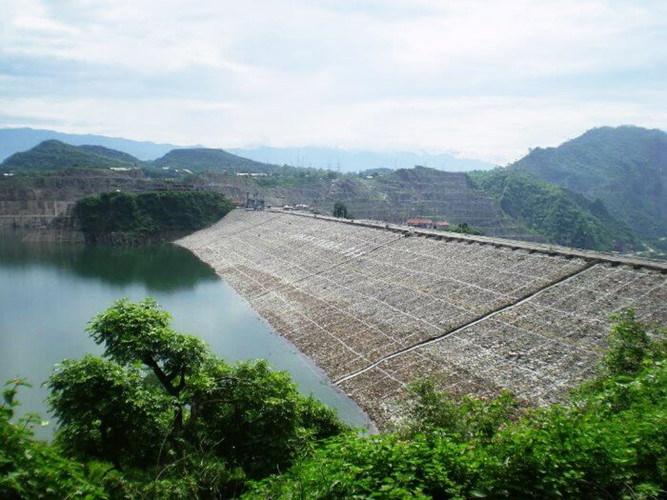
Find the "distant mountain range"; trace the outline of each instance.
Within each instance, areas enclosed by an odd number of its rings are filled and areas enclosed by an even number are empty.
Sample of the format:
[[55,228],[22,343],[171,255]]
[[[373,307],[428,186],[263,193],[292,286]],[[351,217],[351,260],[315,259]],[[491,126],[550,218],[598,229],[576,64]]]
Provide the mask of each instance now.
[[88,134],[70,134],[53,131],[27,128],[9,128],[0,130],[0,162],[15,153],[28,150],[47,140],[57,140],[74,146],[89,145],[98,145],[127,153],[143,161],[150,160],[160,157],[172,150],[183,147],[171,144],[161,144],[145,141],[135,141],[127,139]]
[[0,171],[17,173],[57,171],[72,168],[81,168],[106,169],[110,168],[123,169],[140,167],[149,170],[176,170],[194,173],[201,172],[232,173],[249,172],[272,173],[280,168],[276,166],[265,164],[237,156],[222,150],[201,148],[172,150],[154,161],[143,161],[127,153],[97,145],[74,146],[57,140],[45,140],[27,151],[15,153],[0,163]]
[[[419,165],[450,171],[487,170],[494,167],[492,164],[475,159],[461,159],[449,154],[433,154],[402,152],[385,152],[356,151],[331,148],[286,148],[258,147],[246,149],[230,148],[226,152],[266,164],[299,166],[335,170],[346,172],[380,168],[409,168]],[[161,144],[145,141],[139,141],[88,134],[70,134],[47,130],[41,130],[26,128],[0,129],[0,162],[15,153],[28,150],[46,140],[56,140],[72,145],[99,145],[127,153],[143,161],[155,160],[175,149],[194,149],[194,146],[178,146],[171,144]],[[197,145],[196,149],[205,149]]]
[[459,172],[465,172],[475,170],[488,170],[496,166],[490,163],[479,160],[458,158],[450,154],[435,154],[404,152],[377,152],[313,147],[293,148],[258,147],[246,149],[228,149],[232,153],[261,162],[274,164],[327,169],[337,171],[348,172],[382,168],[396,169],[411,168],[418,165],[446,171]]

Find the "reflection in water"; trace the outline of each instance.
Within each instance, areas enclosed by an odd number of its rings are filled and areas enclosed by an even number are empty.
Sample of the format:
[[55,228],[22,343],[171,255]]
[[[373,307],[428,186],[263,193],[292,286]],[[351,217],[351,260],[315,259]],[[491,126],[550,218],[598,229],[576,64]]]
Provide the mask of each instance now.
[[193,288],[198,282],[217,279],[213,270],[206,266],[187,250],[168,244],[134,248],[93,246],[39,242],[24,243],[20,238],[20,233],[0,233],[0,265],[9,268],[29,268],[35,266],[43,266],[55,268],[86,278],[103,281],[111,285],[123,286],[138,283],[144,284],[150,291],[173,291],[179,289]]
[[[26,376],[35,388],[21,392],[22,412],[46,413],[43,401],[48,392],[39,385],[47,380],[55,364],[66,358],[78,358],[87,353],[99,354],[101,350],[85,333],[87,321],[124,295],[139,301],[150,294],[173,315],[173,325],[176,330],[199,336],[209,344],[214,352],[229,362],[246,359],[266,359],[277,369],[289,371],[303,393],[312,393],[331,406],[337,408],[341,417],[356,426],[367,425],[366,417],[354,403],[328,383],[324,375],[271,330],[240,296],[224,282],[218,279],[213,271],[185,249],[171,245],[158,245],[133,248],[90,247],[68,244],[22,243],[20,234],[0,233],[0,384],[14,376]],[[49,431],[38,434],[48,438]]]

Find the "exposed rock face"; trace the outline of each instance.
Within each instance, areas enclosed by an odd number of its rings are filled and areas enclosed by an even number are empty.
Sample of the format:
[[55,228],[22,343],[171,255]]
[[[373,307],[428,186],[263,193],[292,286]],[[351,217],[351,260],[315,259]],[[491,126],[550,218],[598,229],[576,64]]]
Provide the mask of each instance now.
[[344,202],[354,217],[374,219],[402,224],[408,218],[426,215],[443,217],[453,224],[465,223],[479,228],[488,235],[534,241],[545,241],[541,237],[534,234],[521,224],[505,215],[495,199],[484,193],[470,188],[466,174],[440,171],[421,167],[408,170],[401,170],[376,178],[348,178],[315,179],[291,185],[273,185],[272,179],[256,179],[245,177],[208,175],[201,187],[220,191],[235,201],[244,201],[247,196],[264,198],[267,203],[276,206],[304,204],[329,215],[336,201]]
[[195,253],[246,298],[271,325],[317,363],[382,426],[398,416],[397,404],[410,381],[419,376],[431,376],[444,388],[461,393],[493,395],[507,388],[529,403],[540,404],[560,399],[566,391],[593,373],[594,367],[605,347],[611,313],[634,307],[640,320],[667,323],[667,264],[626,260],[622,262],[601,254],[534,247],[496,239],[444,235],[440,238],[417,236],[420,232],[396,231],[276,212],[248,212],[235,210],[216,225],[177,242]]
[[[105,191],[116,191],[139,192],[164,187],[161,182],[146,178],[138,171],[121,173],[105,170],[88,170],[76,169],[42,177],[32,177],[0,178],[0,228],[19,228],[40,229],[46,232],[40,237],[49,239],[49,235],[61,234],[65,237],[66,231],[62,226],[62,222],[57,222],[55,227],[50,226],[56,217],[67,217],[69,211],[78,199]],[[32,238],[38,238],[35,233]]]
[[[314,177],[308,178],[254,177],[223,174],[204,174],[193,180],[197,188],[221,192],[233,200],[243,202],[247,197],[262,198],[269,204],[275,206],[305,204],[324,213],[331,213],[334,203],[338,201],[344,202],[356,218],[370,218],[397,223],[403,222],[408,218],[422,215],[439,216],[454,224],[466,223],[482,230],[484,234],[533,241],[543,241],[519,223],[506,216],[493,198],[470,187],[466,174],[445,172],[421,167],[408,170],[401,170],[372,179],[356,177]],[[64,213],[80,198],[106,191],[138,192],[173,187],[174,183],[145,177],[140,170],[121,172],[99,169],[70,169],[44,177],[0,178],[0,227],[46,228],[53,218]]]
[[76,226],[73,218],[67,212],[50,220],[47,225],[38,227],[29,232],[23,239],[24,241],[41,242],[78,243],[85,243],[85,238],[83,232]]

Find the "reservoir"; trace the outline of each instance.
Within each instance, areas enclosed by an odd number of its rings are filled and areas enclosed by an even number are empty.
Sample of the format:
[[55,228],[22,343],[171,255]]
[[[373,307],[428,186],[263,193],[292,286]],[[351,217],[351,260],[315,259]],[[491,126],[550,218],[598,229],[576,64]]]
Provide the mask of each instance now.
[[[23,242],[20,233],[0,232],[0,383],[21,375],[34,387],[19,390],[20,413],[36,412],[48,420],[44,400],[49,392],[40,385],[47,380],[55,364],[66,358],[78,358],[87,353],[101,354],[102,350],[85,332],[88,321],[122,297],[138,300],[151,296],[173,316],[173,329],[198,336],[211,346],[213,352],[230,363],[240,360],[267,359],[274,369],[288,371],[303,394],[312,394],[337,411],[343,420],[358,427],[368,427],[368,419],[354,402],[330,384],[323,373],[274,332],[242,298],[207,266],[185,249],[171,245],[154,245],[136,248],[88,247],[82,245]],[[49,437],[55,423],[38,432],[39,437]]]

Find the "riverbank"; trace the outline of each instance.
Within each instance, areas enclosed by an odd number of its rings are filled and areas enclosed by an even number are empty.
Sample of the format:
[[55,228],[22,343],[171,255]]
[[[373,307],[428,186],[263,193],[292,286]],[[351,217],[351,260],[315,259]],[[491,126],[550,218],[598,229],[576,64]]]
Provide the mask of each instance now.
[[[48,377],[56,364],[67,358],[78,358],[87,353],[100,354],[99,347],[93,343],[85,332],[88,320],[125,295],[137,301],[150,295],[174,315],[174,329],[200,337],[211,346],[213,352],[231,363],[242,360],[265,359],[277,370],[287,370],[303,394],[312,394],[337,411],[345,422],[364,427],[366,420],[358,406],[332,387],[324,376],[290,348],[270,329],[235,291],[189,251],[174,245],[152,245],[133,248],[22,241],[25,232],[12,232],[0,234],[0,282],[8,284],[0,292],[0,379],[4,381],[17,376],[26,376],[34,388],[22,391],[20,413],[40,413],[45,420],[50,420],[44,402],[47,392],[41,385]],[[47,438],[52,432],[50,427],[37,429],[40,437]]]

